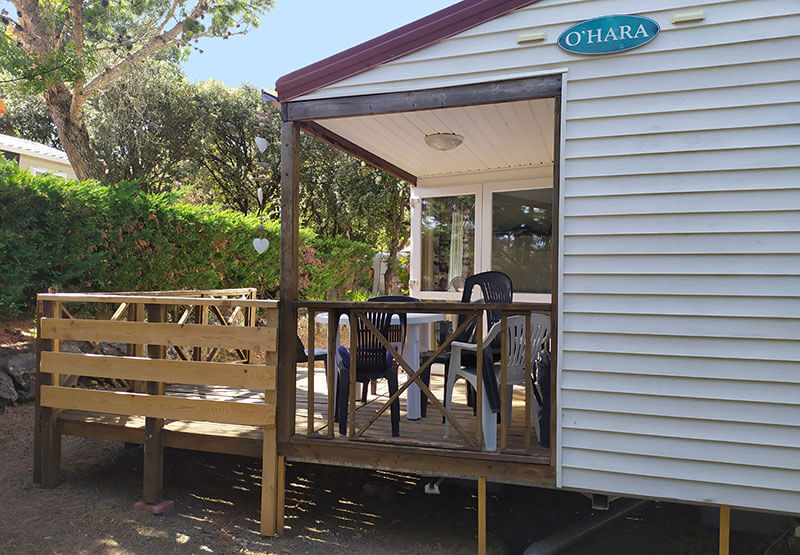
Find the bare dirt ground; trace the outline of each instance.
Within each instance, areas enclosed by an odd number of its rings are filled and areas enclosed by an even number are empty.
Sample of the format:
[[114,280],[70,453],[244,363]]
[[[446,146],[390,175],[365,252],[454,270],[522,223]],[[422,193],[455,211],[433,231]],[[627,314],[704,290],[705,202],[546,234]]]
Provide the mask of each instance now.
[[[10,407],[0,418],[0,553],[101,553],[105,554],[152,553],[473,553],[476,546],[476,496],[473,484],[444,481],[441,495],[424,495],[424,478],[403,474],[292,463],[287,470],[286,529],[282,537],[262,538],[258,533],[259,480],[260,462],[252,459],[169,449],[165,458],[166,495],[176,502],[176,511],[159,517],[132,510],[132,504],[140,498],[142,448],[92,439],[65,437],[63,443],[63,484],[49,491],[31,483],[33,404]],[[718,529],[701,523],[699,507],[652,502],[577,543],[568,553],[716,553]],[[590,513],[589,500],[578,494],[512,486],[489,485],[488,545],[490,553],[520,553],[531,543]],[[732,537],[733,553],[763,553],[775,537],[756,533],[735,532]],[[800,553],[783,540],[771,548],[770,554]]]
[[[259,535],[260,461],[247,458],[168,449],[165,458],[165,494],[177,504],[171,514],[155,516],[133,510],[133,503],[140,499],[142,483],[142,447],[84,438],[64,437],[62,449],[63,484],[54,489],[44,489],[32,483],[34,404],[11,406],[0,417],[0,555],[36,553],[93,554],[170,553],[474,553],[477,545],[477,500],[474,482],[444,481],[440,495],[424,494],[425,478],[399,473],[299,464],[288,465],[286,476],[286,530],[281,537],[264,538]],[[585,538],[566,551],[573,554],[622,553],[717,553],[717,530],[715,525],[702,523],[700,507],[668,503],[652,502]],[[488,498],[488,547],[490,553],[520,553],[530,544],[592,513],[588,499],[580,494],[490,483]],[[732,553],[800,553],[800,545],[787,538],[774,542],[777,534],[733,532]],[[0,342],[6,348],[31,338],[17,332],[27,322],[17,322]]]

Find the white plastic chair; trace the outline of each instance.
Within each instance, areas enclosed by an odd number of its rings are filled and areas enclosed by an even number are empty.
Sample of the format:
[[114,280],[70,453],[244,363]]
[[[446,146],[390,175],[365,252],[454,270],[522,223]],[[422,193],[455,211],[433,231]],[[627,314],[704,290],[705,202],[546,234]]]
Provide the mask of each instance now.
[[[525,368],[526,335],[525,330],[525,315],[507,317],[507,327],[508,335],[506,343],[507,357],[507,392],[507,413],[504,418],[504,425],[510,423],[513,394],[513,385],[525,385],[525,380],[532,377],[532,368]],[[454,385],[458,377],[463,377],[476,389],[477,373],[476,367],[463,367],[461,361],[463,351],[475,352],[477,357],[477,345],[473,343],[458,342],[453,341],[445,393],[445,408],[450,410]],[[532,346],[531,361],[532,366],[540,347],[550,336],[550,319],[547,315],[531,313],[531,331],[528,335]],[[486,388],[482,388],[482,424],[484,441],[487,451],[496,451],[497,424],[495,414],[490,410]],[[488,347],[501,330],[502,322],[497,322],[491,328],[483,341],[483,345]],[[531,399],[533,418],[538,438],[538,409],[536,399]],[[495,363],[494,373],[499,389],[500,377],[500,363]],[[445,425],[445,440],[449,437],[450,424],[448,420]],[[484,372],[491,370],[484,367]]]

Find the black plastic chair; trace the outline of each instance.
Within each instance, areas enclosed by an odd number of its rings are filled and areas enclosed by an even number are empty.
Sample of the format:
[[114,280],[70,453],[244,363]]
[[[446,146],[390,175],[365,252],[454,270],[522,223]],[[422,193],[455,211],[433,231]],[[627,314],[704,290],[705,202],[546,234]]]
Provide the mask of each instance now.
[[[394,394],[398,389],[398,374],[397,365],[393,358],[360,318],[356,326],[356,345],[355,349],[356,365],[356,381],[366,385],[372,380],[383,378],[387,379],[390,395]],[[337,400],[340,434],[346,434],[349,397],[351,351],[340,346],[339,351],[341,362]],[[378,330],[385,337],[389,338],[392,316],[398,314],[403,334],[407,322],[406,315],[392,311],[366,311],[365,316]],[[390,406],[392,437],[399,437],[399,419],[400,405],[398,397]],[[378,298],[368,299],[373,302],[399,302],[396,298],[394,301]],[[408,297],[402,301],[409,301]]]
[[[297,364],[303,363],[307,363],[309,359],[309,351],[305,347],[299,335],[297,335],[296,346],[296,360]],[[326,375],[328,375],[328,353],[327,349],[321,348],[314,348],[313,361],[323,361]],[[335,410],[334,421],[338,421],[338,410]]]
[[[404,345],[406,337],[406,329],[404,325],[396,324],[391,324],[389,330],[387,337],[390,343]],[[367,302],[421,302],[418,298],[402,295],[380,295],[367,299]],[[362,384],[362,403],[366,405],[368,398],[368,385],[376,383],[372,380],[371,382]],[[430,384],[429,381],[425,383]]]
[[[461,302],[481,302],[489,304],[511,304],[513,297],[513,286],[511,278],[505,273],[498,271],[486,271],[466,277]],[[490,351],[492,356],[492,362],[498,362],[501,357],[501,341],[499,336],[492,342]],[[473,323],[455,340],[466,342],[474,342],[475,324]],[[499,310],[487,310],[487,330],[502,318]],[[468,406],[474,407],[472,412],[476,413],[475,390],[468,384],[467,389],[467,396]],[[476,364],[474,353],[464,353],[464,365],[471,366]],[[472,301],[472,292],[477,287],[481,290],[482,300]],[[448,351],[445,363],[445,381],[446,383],[450,356]],[[459,315],[458,327],[467,319],[468,315]],[[486,383],[488,387],[492,389],[491,384]],[[495,398],[490,395],[490,400]]]

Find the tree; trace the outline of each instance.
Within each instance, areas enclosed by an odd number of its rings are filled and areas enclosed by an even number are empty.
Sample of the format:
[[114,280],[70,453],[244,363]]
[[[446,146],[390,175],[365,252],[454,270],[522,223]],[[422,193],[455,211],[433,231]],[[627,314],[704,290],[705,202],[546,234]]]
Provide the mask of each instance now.
[[196,86],[190,83],[173,59],[150,59],[133,68],[124,76],[91,99],[85,110],[85,121],[92,137],[92,148],[107,165],[106,181],[112,183],[141,179],[149,192],[163,192],[196,182],[198,161],[201,157],[201,146],[195,134],[196,129],[202,126],[205,115],[198,103]]
[[258,23],[258,14],[272,7],[274,0],[125,0],[114,1],[54,0],[10,0],[17,11],[16,17],[4,11],[0,17],[0,64],[30,92],[41,93],[58,131],[59,138],[79,178],[105,178],[105,165],[92,149],[88,130],[83,115],[87,101],[122,77],[128,70],[167,48],[186,48],[191,42],[203,37],[228,37],[246,32]]
[[[255,182],[257,173],[264,175],[265,179],[262,183],[269,208],[276,208],[280,190],[280,116],[277,109],[265,106],[261,99],[261,92],[250,85],[245,84],[238,88],[229,88],[217,81],[210,80],[196,85],[197,104],[204,113],[196,131],[196,136],[202,148],[197,161],[201,169],[198,176],[211,190],[220,194],[225,205],[245,213],[251,212],[257,205],[256,192],[259,184]],[[255,140],[257,134],[266,139],[268,147],[263,155],[258,151]],[[267,113],[267,125],[259,129],[256,111]],[[255,161],[265,163],[264,170],[256,172]],[[275,210],[267,210],[274,215]]]
[[6,103],[6,113],[0,116],[0,133],[23,138],[57,148],[61,148],[57,132],[43,99],[39,96],[25,94],[15,88],[9,88],[3,97]]

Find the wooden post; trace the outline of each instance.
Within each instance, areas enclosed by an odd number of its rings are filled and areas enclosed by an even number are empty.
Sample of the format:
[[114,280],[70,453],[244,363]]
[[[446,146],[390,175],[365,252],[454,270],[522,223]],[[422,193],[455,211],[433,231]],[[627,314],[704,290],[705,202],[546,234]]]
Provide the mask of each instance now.
[[[359,324],[359,314],[351,310],[349,314],[350,332],[350,359],[349,372],[350,378],[348,396],[348,433],[347,437],[352,439],[355,432],[355,411],[356,398],[355,394],[356,388],[357,366],[357,331]],[[344,417],[340,413],[340,418]]]
[[486,478],[481,476],[478,479],[478,551],[479,555],[486,555],[486,517],[487,513],[486,508]]
[[730,505],[720,505],[719,546],[719,555],[728,555],[730,550]]
[[507,366],[508,360],[507,356],[508,342],[508,335],[507,314],[501,314],[501,358],[500,395],[501,405],[500,409],[501,413],[501,427],[500,450],[505,450],[507,445],[507,430],[510,426],[511,410],[510,404],[513,399],[507,399]]
[[284,121],[281,132],[282,149],[281,154],[281,257],[278,360],[277,391],[277,437],[279,442],[286,442],[295,431],[296,379],[296,356],[297,310],[295,306],[298,292],[299,224],[299,127],[297,123]]
[[277,460],[277,500],[276,505],[277,519],[277,528],[276,532],[278,535],[282,534],[284,527],[285,492],[285,457],[279,456]]
[[308,339],[307,346],[308,350],[307,363],[307,399],[308,403],[307,410],[308,415],[307,430],[307,435],[310,436],[314,435],[315,403],[315,386],[314,382],[315,376],[315,314],[313,310],[309,308],[308,313]]
[[532,365],[532,353],[533,347],[531,344],[532,331],[531,326],[531,314],[529,311],[525,313],[525,364],[525,429],[525,452],[530,454],[532,445],[531,434],[531,428],[536,425],[532,421],[532,410],[531,403],[535,402],[533,398],[532,390],[533,386],[532,381],[533,372]]
[[[40,453],[39,457],[40,471],[39,479],[43,487],[50,488],[57,486],[61,479],[61,438],[57,420],[58,413],[57,409],[39,406],[40,398],[36,400],[39,408],[39,417]],[[41,309],[41,316],[47,318],[56,318],[60,316],[60,303],[51,301],[43,301]],[[54,380],[54,374],[39,374],[38,379],[37,391],[40,395],[42,385],[58,385]],[[38,352],[53,350],[55,341],[41,338],[37,342],[37,348]]]
[[277,466],[279,462],[277,454],[277,444],[275,440],[274,428],[270,426],[264,426],[263,433],[262,476],[261,519],[260,532],[262,536],[272,536],[276,534],[278,515],[277,501],[278,497],[277,486],[277,477],[278,473]]
[[[163,500],[163,455],[162,432],[164,422],[163,418],[146,417],[145,426],[144,458],[143,465],[143,501],[147,504],[157,504]],[[146,308],[148,322],[166,322],[166,305],[148,304]],[[166,346],[160,345],[147,345],[148,357],[160,359],[166,358]],[[165,386],[163,382],[147,381],[146,386],[146,392],[150,395],[164,395]]]
[[476,437],[478,444],[485,447],[482,427],[483,417],[483,411],[488,408],[483,406],[483,349],[483,314],[480,310],[476,319],[476,342],[477,346],[476,357],[476,400],[475,398],[477,416]]
[[[195,307],[195,323],[203,325],[208,325],[209,307],[205,305],[199,305]],[[201,346],[195,346],[193,349],[193,360],[198,361],[203,361],[204,359],[205,349]],[[199,298],[205,298],[206,294],[201,294]]]
[[[335,311],[331,310],[328,313],[327,338],[328,360],[327,365],[328,373],[327,377],[328,391],[328,437],[331,438],[335,437],[334,425],[336,410],[336,390],[337,386],[336,381],[338,374],[338,370],[336,367],[336,343],[338,331],[338,323]],[[344,417],[339,414],[339,418]]]

